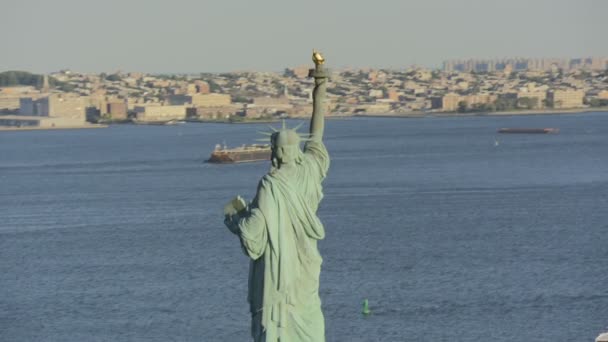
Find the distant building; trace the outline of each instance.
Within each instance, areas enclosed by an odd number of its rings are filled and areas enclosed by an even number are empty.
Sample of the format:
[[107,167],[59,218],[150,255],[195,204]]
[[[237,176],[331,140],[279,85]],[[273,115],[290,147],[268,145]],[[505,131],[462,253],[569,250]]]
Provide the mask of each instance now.
[[27,116],[58,117],[68,118],[85,121],[86,106],[87,98],[78,96],[63,94],[54,94],[37,99],[30,97],[20,98],[20,105],[19,114]]
[[4,116],[0,121],[1,126],[21,127],[32,128],[59,128],[82,127],[86,124],[85,116],[86,110],[86,98],[78,96],[63,94],[53,94],[39,99],[28,97],[23,97],[19,99],[20,106],[18,115]]
[[246,110],[246,117],[260,117],[270,115],[287,114],[291,114],[293,107],[294,107],[286,96],[276,97],[264,96],[266,97],[257,97],[253,99],[253,104],[247,105]]
[[572,58],[568,59],[552,58],[513,58],[491,59],[477,59],[449,60],[443,62],[443,70],[447,72],[498,72],[505,71],[508,65],[514,71],[536,70],[551,71],[553,67],[567,71],[577,69],[604,70],[608,68],[608,58],[604,57],[588,57],[586,58]]
[[600,99],[604,99],[608,100],[608,90],[603,90],[598,93],[598,98]]
[[534,104],[531,109],[543,109],[545,106],[545,101],[547,96],[547,92],[543,91],[519,91],[517,94],[518,103],[520,103],[521,105],[522,100],[520,99],[526,99],[524,98],[530,99]]
[[578,108],[583,107],[583,103],[584,93],[582,90],[576,90],[571,89],[567,90],[552,90],[547,92],[547,101],[551,104],[553,108],[561,109],[570,108]]
[[196,94],[198,92],[197,87],[195,84],[187,84],[185,87],[185,93],[188,94]]
[[94,117],[99,118],[99,117],[107,114],[107,100],[106,96],[102,95],[92,95],[88,97],[87,109],[87,119]]
[[15,111],[19,109],[20,107],[20,97],[15,95],[9,94],[1,94],[0,92],[0,112],[7,111]]
[[474,94],[466,96],[462,96],[455,93],[450,93],[441,97],[437,97],[431,98],[430,103],[430,107],[436,109],[442,108],[441,109],[446,112],[453,112],[459,110],[459,104],[462,102],[466,103],[467,107],[473,107],[477,105],[488,105],[494,103],[498,97],[495,95],[483,93],[479,94]]
[[302,79],[308,77],[310,66],[306,65],[302,65],[302,66],[295,67],[293,68],[289,68],[285,70],[285,76],[289,76]]
[[482,105],[486,105],[491,104],[497,100],[497,96],[496,95],[481,93],[479,94],[475,94],[466,96],[464,99],[468,106]]
[[22,97],[24,98],[19,98],[19,110],[18,114],[20,115],[27,116],[38,116],[39,111],[38,108],[39,107],[37,103],[36,104],[36,99],[31,97]]
[[198,93],[202,94],[206,94],[210,93],[210,86],[208,82],[202,81],[195,81],[196,88]]
[[235,115],[244,115],[245,110],[243,104],[232,104],[227,106],[211,107],[195,107],[187,108],[187,116],[190,118],[195,118],[207,120],[225,119]]
[[399,95],[398,90],[390,88],[392,89],[388,89],[387,97],[388,99],[389,100],[393,102],[398,102],[399,100]]
[[441,109],[443,106],[443,97],[441,96],[434,96],[430,98],[431,104],[431,109]]
[[127,119],[128,113],[127,105],[126,101],[122,100],[124,101],[118,101],[108,102],[107,105],[107,112],[111,117],[114,120],[123,120]]
[[183,105],[195,107],[215,107],[226,106],[231,104],[231,96],[228,94],[203,94],[181,95],[171,95],[168,100],[170,105]]
[[363,113],[371,115],[377,115],[386,114],[390,112],[391,110],[391,104],[389,103],[377,102],[379,103],[361,105],[357,106],[356,112]]
[[231,96],[228,94],[218,94],[212,93],[214,94],[202,94],[192,95],[190,100],[192,105],[199,107],[212,107],[227,106],[231,104]]
[[374,97],[379,99],[384,97],[384,93],[382,89],[370,89],[369,91],[369,95],[370,97]]
[[7,126],[13,128],[35,128],[39,129],[66,128],[81,128],[87,126],[86,122],[70,118],[60,117],[22,116],[24,115],[7,115],[5,116],[0,116],[0,126]]
[[71,118],[85,121],[85,115],[86,111],[85,98],[78,96],[69,96],[62,94],[54,94],[38,100],[41,104],[42,113],[39,115],[43,116]]
[[263,107],[286,107],[290,106],[289,100],[286,96],[276,97],[265,96],[263,97],[255,97],[253,100],[253,104],[254,106]]
[[180,105],[169,105],[165,106],[153,105],[144,105],[142,106],[136,106],[135,109],[136,117],[137,121],[144,122],[161,122],[175,120],[184,120],[186,117],[186,106]]
[[36,98],[40,96],[40,94],[34,87],[30,86],[16,86],[14,87],[0,87],[0,112],[17,112],[20,107],[20,97],[32,97]]
[[458,105],[461,100],[462,102],[462,97],[459,95],[454,93],[450,93],[445,95],[444,95],[442,99],[442,105],[441,107],[443,111],[450,112],[456,111],[458,109]]
[[26,95],[26,96],[33,93],[40,93],[32,86],[13,86],[9,87],[0,87],[0,95],[16,95],[21,96]]

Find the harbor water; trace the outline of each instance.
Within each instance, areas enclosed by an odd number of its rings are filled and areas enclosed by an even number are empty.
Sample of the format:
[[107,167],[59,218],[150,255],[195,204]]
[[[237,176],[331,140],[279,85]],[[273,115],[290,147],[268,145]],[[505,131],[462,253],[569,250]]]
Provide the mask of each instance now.
[[[415,119],[359,118],[327,121],[326,144],[333,160],[318,213],[328,233],[319,246],[323,261],[320,288],[328,341],[591,341],[608,327],[608,113],[587,113],[562,115],[475,117],[435,117]],[[237,193],[251,199],[261,176],[268,171],[269,162],[233,165],[203,164],[217,143],[237,146],[262,137],[255,132],[268,129],[266,124],[188,124],[172,126],[115,125],[106,129],[0,132],[0,341],[14,342],[45,341],[248,341],[250,320],[246,299],[248,262],[236,239],[223,225],[222,206]],[[496,134],[501,127],[559,128],[559,134]],[[371,315],[361,315],[362,303],[367,298]]]

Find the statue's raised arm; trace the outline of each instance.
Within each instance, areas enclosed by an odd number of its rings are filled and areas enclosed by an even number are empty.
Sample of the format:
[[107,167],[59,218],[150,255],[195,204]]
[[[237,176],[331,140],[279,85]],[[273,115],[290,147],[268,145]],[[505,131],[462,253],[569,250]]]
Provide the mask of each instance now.
[[310,125],[310,129],[311,139],[316,140],[322,140],[324,131],[324,116],[325,106],[324,102],[326,94],[327,80],[328,76],[323,66],[325,60],[319,52],[313,50],[313,54],[312,58],[315,65],[315,69],[311,69],[308,75],[314,77],[315,81],[315,86],[313,92],[313,112]]

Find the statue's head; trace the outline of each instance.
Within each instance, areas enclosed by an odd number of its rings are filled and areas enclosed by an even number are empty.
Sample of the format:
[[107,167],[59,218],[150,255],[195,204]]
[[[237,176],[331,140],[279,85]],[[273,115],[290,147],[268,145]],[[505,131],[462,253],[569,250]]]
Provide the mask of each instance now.
[[303,140],[307,140],[306,137],[301,137],[297,130],[299,126],[293,129],[286,128],[285,124],[283,122],[283,127],[279,130],[272,128],[273,132],[269,134],[272,153],[271,155],[271,159],[273,167],[278,168],[285,164],[291,164],[295,163],[297,164],[301,162],[303,155],[300,144]]
[[301,138],[294,129],[282,129],[271,134],[271,145],[273,166],[279,167],[283,164],[299,163],[301,161],[302,153],[300,146]]

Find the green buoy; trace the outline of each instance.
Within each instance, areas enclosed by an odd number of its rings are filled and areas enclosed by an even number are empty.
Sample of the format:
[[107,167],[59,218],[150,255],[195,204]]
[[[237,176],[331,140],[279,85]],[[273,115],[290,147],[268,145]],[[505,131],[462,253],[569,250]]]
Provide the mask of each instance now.
[[368,299],[364,299],[363,303],[362,314],[367,316],[371,314],[371,312],[369,308]]

